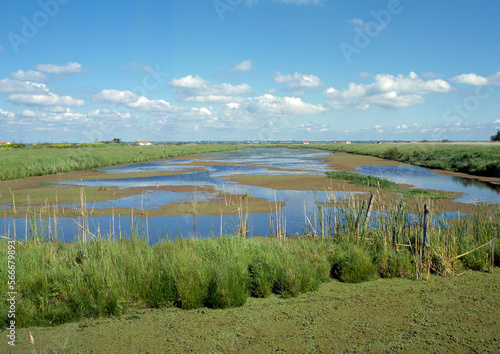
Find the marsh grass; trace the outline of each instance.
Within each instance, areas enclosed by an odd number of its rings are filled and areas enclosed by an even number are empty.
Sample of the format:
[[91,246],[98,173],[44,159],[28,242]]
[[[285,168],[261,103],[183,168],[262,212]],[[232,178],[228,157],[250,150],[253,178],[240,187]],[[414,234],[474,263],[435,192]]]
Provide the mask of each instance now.
[[498,146],[488,145],[477,145],[438,143],[431,143],[409,144],[400,143],[370,144],[366,143],[362,144],[357,143],[348,145],[344,144],[317,144],[302,146],[304,145],[288,145],[289,148],[311,148],[332,151],[339,151],[363,155],[366,155],[408,163],[415,165],[429,168],[468,173],[478,175],[494,177],[500,177],[500,150]]
[[331,172],[326,172],[326,177],[341,180],[345,180],[354,185],[365,187],[371,187],[383,190],[392,190],[406,198],[417,199],[444,199],[452,197],[453,193],[448,193],[441,191],[429,191],[415,188],[407,190],[399,188],[397,184],[384,178],[380,178],[369,175],[362,175],[358,173],[353,173],[341,171],[333,171]]
[[185,145],[179,146],[175,145],[159,146],[131,146],[124,144],[113,144],[92,143],[67,146],[63,144],[40,144],[13,149],[0,149],[0,180],[8,180],[34,176],[41,176],[59,173],[92,169],[127,163],[133,163],[196,154],[227,151],[251,146],[233,145]]

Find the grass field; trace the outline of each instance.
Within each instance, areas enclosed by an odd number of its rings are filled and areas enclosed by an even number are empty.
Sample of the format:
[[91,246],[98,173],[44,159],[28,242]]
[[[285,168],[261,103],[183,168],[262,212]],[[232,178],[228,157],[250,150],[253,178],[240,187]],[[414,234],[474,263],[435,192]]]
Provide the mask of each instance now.
[[86,170],[128,163],[133,163],[189,155],[225,151],[239,149],[245,147],[236,145],[177,145],[155,146],[131,146],[124,144],[98,144],[82,144],[74,146],[66,144],[33,146],[29,146],[12,149],[8,148],[0,148],[0,180],[7,180],[35,176],[40,176],[65,172]]
[[500,177],[500,145],[496,144],[487,144],[483,145],[475,144],[426,143],[418,143],[414,144],[406,143],[395,143],[393,144],[386,143],[382,144],[353,144],[301,145],[289,146],[293,148],[314,148],[332,151],[339,151],[357,154],[373,156],[381,158],[403,162],[424,167],[491,177]]

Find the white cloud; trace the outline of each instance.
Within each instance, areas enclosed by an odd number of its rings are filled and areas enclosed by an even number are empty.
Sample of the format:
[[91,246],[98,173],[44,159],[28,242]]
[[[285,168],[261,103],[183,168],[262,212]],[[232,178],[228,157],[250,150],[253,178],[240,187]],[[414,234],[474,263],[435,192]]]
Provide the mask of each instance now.
[[114,104],[125,106],[142,111],[164,114],[171,112],[176,108],[168,102],[163,100],[151,100],[143,96],[139,96],[132,92],[127,90],[124,91],[104,89],[100,93],[93,95],[93,101]]
[[323,113],[328,109],[323,106],[307,103],[296,97],[280,97],[269,94],[265,94],[265,95],[249,99],[246,109],[249,113],[256,115],[279,116],[313,115]]
[[251,60],[243,60],[243,61],[235,66],[231,71],[236,72],[247,72],[252,70],[253,69]]
[[17,72],[11,73],[11,76],[15,79],[23,81],[28,81],[37,82],[44,81],[47,77],[46,75],[40,72],[32,70],[29,70],[25,72],[22,70],[18,70]]
[[327,98],[327,102],[332,108],[341,110],[350,108],[354,108],[360,110],[367,110],[374,106],[395,108],[408,106],[416,104],[421,104],[425,102],[423,95],[434,92],[449,92],[452,88],[446,81],[439,79],[425,81],[420,78],[413,71],[407,76],[400,75],[396,76],[385,74],[379,74],[374,77],[375,82],[367,85],[363,84],[350,83],[347,89],[340,91],[331,87],[324,91]]
[[168,84],[175,89],[179,100],[186,102],[205,102],[224,103],[237,101],[239,96],[250,94],[252,90],[249,85],[245,84],[237,85],[233,85],[225,83],[218,85],[213,85],[198,76],[189,75],[179,79],[174,79]]
[[49,91],[45,84],[16,80],[12,80],[7,78],[0,80],[0,93],[48,93]]
[[32,110],[26,109],[17,113],[17,116],[25,117],[29,118],[33,118],[40,114]]
[[458,83],[473,85],[478,86],[493,86],[500,85],[500,72],[497,73],[487,78],[488,77],[481,76],[474,73],[464,74],[458,75],[451,79],[451,81]]
[[124,113],[111,110],[107,109],[96,109],[98,110],[93,110],[89,112],[88,113],[88,117],[91,118],[103,119],[120,121],[132,118],[132,115],[129,113]]
[[479,86],[488,84],[488,80],[487,78],[473,73],[468,73],[470,74],[462,74],[455,77],[450,80],[457,83],[463,83],[473,85],[477,85]]
[[299,96],[305,94],[306,91],[310,91],[316,89],[322,85],[321,80],[316,76],[311,74],[307,75],[301,74],[296,72],[292,75],[286,75],[278,72],[274,78],[274,82],[281,84],[285,84],[285,87],[295,95]]
[[81,64],[74,62],[69,62],[65,65],[59,66],[60,65],[50,64],[41,64],[36,66],[35,69],[39,71],[44,72],[51,74],[66,74],[79,73],[83,71],[82,66]]
[[0,109],[0,119],[3,118],[11,119],[15,117],[14,113],[4,110],[1,108]]
[[7,97],[7,100],[17,104],[37,105],[46,106],[54,105],[75,106],[82,106],[85,104],[84,100],[78,99],[73,98],[69,96],[61,96],[49,92],[45,94],[12,94]]
[[48,106],[43,108],[44,111],[54,113],[61,113],[66,111],[67,109],[67,108],[60,106]]
[[299,125],[299,127],[308,132],[319,133],[321,133],[329,131],[329,130],[325,125],[321,124],[317,124],[309,122],[308,123],[304,123]]

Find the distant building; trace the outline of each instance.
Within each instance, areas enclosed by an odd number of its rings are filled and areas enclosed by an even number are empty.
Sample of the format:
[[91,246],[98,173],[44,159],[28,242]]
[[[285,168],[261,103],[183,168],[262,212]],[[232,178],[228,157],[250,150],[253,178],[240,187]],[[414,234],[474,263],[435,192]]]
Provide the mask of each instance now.
[[345,141],[345,144],[351,144],[351,141]]
[[311,143],[309,142],[303,142],[304,145],[309,145]]
[[12,143],[8,142],[0,142],[0,145],[9,145]]
[[137,145],[146,146],[153,145],[151,142],[138,142]]

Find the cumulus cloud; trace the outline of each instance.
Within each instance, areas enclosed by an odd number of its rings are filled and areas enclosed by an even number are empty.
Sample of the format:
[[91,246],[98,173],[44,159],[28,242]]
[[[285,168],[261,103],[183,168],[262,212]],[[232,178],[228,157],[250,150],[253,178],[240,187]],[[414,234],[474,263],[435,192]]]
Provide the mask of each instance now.
[[29,118],[33,118],[40,114],[32,110],[26,109],[25,110],[19,111],[17,114],[17,116],[25,117]]
[[451,91],[451,87],[446,81],[439,79],[425,81],[420,78],[413,71],[407,76],[401,75],[395,76],[387,74],[379,74],[374,77],[375,82],[367,85],[363,84],[350,83],[347,89],[340,91],[331,87],[324,91],[327,98],[327,103],[334,109],[342,110],[350,108],[354,108],[360,110],[367,110],[374,106],[394,108],[409,106],[416,104],[421,104],[425,102],[423,95],[430,93],[437,92],[443,93]]
[[198,76],[189,75],[179,79],[174,79],[168,84],[174,88],[179,100],[186,102],[205,102],[224,103],[237,101],[239,96],[250,94],[252,90],[249,85],[245,84],[237,85],[233,85],[226,83],[218,85],[212,85],[207,81]]
[[104,89],[100,93],[93,95],[93,100],[96,102],[115,104],[125,106],[136,109],[140,111],[163,113],[171,112],[176,108],[170,104],[170,103],[164,100],[151,100],[143,96],[139,96],[132,92],[127,90],[123,91],[117,90]]
[[302,101],[301,98],[293,97],[280,97],[269,94],[266,94],[261,96],[249,99],[247,103],[246,110],[252,114],[272,116],[286,116],[309,115],[319,114],[324,112],[328,109],[321,105],[315,105]]
[[12,94],[7,97],[7,100],[17,104],[37,105],[44,106],[56,105],[73,106],[82,106],[85,104],[84,100],[78,99],[73,98],[69,96],[60,96],[56,94],[49,92],[45,94]]
[[18,80],[13,80],[8,78],[0,80],[0,93],[48,93],[49,91],[45,84],[24,81]]
[[115,104],[137,109],[139,111],[150,112],[165,113],[170,112],[176,108],[170,104],[170,103],[164,100],[151,100],[143,96],[139,96],[132,92],[127,90],[126,91],[114,90],[103,90],[99,93],[94,95],[92,99],[96,102]]
[[451,81],[458,83],[473,85],[478,86],[495,86],[500,85],[500,72],[488,77],[481,76],[474,73],[464,74],[458,75],[451,79]]
[[79,73],[83,71],[82,66],[82,65],[76,62],[69,62],[65,65],[59,66],[60,65],[50,64],[39,64],[34,68],[38,71],[45,72],[51,74],[66,74]]
[[15,79],[23,81],[27,81],[36,82],[44,81],[47,77],[46,75],[40,72],[32,70],[25,71],[21,70],[19,70],[16,72],[11,73],[11,76]]
[[253,69],[251,60],[243,60],[243,61],[235,66],[231,71],[236,72],[247,72],[252,70]]
[[311,74],[307,75],[301,74],[296,72],[292,75],[286,75],[278,72],[274,78],[275,83],[284,84],[287,90],[291,91],[295,95],[299,96],[304,94],[308,91],[311,91],[323,85],[320,79],[316,76]]

